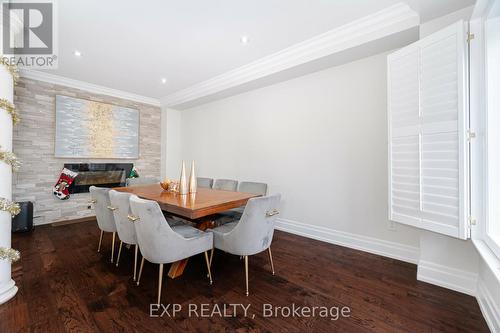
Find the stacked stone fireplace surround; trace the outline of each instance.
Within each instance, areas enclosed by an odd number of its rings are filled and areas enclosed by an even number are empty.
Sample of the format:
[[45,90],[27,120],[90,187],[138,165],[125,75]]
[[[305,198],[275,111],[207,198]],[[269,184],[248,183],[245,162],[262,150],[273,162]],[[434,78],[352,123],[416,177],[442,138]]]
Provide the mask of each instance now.
[[[14,96],[14,102],[22,120],[14,129],[13,140],[13,151],[23,163],[21,169],[13,175],[13,201],[32,201],[34,205],[34,224],[44,224],[90,217],[94,214],[88,209],[89,193],[73,194],[70,199],[61,201],[52,195],[52,187],[56,182],[65,163],[134,163],[140,174],[160,177],[161,143],[161,112],[160,107],[104,95],[99,95],[68,87],[30,79],[22,78],[15,87]],[[62,95],[118,105],[138,109],[140,113],[140,134],[139,159],[134,160],[122,159],[71,159],[55,158],[54,154],[55,128],[55,95]]]

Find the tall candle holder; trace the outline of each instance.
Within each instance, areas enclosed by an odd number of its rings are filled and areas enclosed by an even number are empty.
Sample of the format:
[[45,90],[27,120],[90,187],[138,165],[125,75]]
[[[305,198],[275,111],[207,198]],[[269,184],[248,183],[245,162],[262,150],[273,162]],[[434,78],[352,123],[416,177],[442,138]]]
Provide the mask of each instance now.
[[189,181],[189,193],[196,193],[197,191],[197,179],[195,173],[195,163],[193,159],[191,166],[190,176]]
[[184,161],[182,162],[181,173],[179,183],[179,193],[180,195],[184,195],[189,193],[189,191],[186,173],[185,167],[185,163]]

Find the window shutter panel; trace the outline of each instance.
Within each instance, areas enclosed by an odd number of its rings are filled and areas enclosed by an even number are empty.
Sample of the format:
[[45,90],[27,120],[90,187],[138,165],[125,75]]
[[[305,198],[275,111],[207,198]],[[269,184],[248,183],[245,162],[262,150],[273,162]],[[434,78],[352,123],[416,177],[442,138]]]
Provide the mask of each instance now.
[[389,157],[389,210],[390,220],[464,239],[467,237],[468,186],[467,175],[468,146],[466,141],[467,115],[466,39],[464,29],[464,21],[459,22],[421,40],[388,56]]
[[420,210],[419,133],[419,50],[410,46],[401,53],[399,57],[394,57],[389,63],[389,105],[391,112],[389,131],[392,138],[390,142],[390,155],[393,161],[390,165],[392,205],[390,210],[391,220],[411,224],[417,224],[420,220]]

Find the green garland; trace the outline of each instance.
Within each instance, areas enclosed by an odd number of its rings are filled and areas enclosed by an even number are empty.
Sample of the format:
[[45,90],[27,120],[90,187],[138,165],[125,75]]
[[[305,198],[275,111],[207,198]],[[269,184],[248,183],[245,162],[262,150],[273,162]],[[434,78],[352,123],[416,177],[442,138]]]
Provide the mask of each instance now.
[[20,121],[20,119],[17,113],[15,106],[7,100],[5,99],[0,99],[0,108],[2,108],[4,109],[11,115],[13,123],[16,124]]
[[18,84],[17,83],[19,79],[19,72],[17,66],[10,64],[3,55],[1,56],[0,57],[0,64],[4,66],[10,73],[13,79],[14,84]]
[[3,161],[11,166],[13,171],[17,171],[20,167],[21,166],[21,162],[18,159],[14,153],[6,151],[1,150],[1,145],[0,147],[0,161]]
[[11,201],[4,198],[0,198],[0,211],[6,211],[10,213],[12,217],[14,217],[19,214],[21,210],[19,204]]
[[10,248],[8,248],[0,247],[0,259],[5,260],[7,260],[11,262],[15,262],[19,260],[20,258],[20,252],[17,250]]

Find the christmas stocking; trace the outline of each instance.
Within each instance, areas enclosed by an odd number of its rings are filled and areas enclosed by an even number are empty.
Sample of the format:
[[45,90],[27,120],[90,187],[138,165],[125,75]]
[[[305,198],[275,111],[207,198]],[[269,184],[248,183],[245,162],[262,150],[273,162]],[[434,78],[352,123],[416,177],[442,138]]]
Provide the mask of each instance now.
[[70,196],[69,191],[69,187],[73,182],[78,173],[65,168],[64,168],[61,173],[59,179],[56,184],[53,188],[53,193],[58,199],[63,200],[68,199]]
[[134,166],[133,169],[132,169],[128,178],[138,178],[139,176],[139,174],[136,168]]

